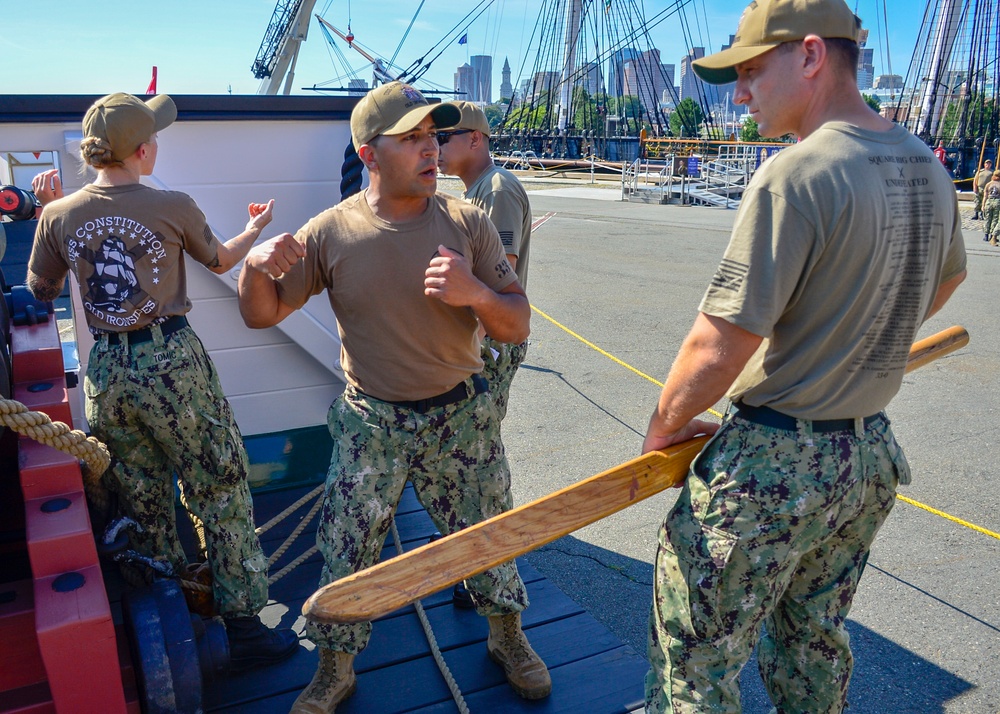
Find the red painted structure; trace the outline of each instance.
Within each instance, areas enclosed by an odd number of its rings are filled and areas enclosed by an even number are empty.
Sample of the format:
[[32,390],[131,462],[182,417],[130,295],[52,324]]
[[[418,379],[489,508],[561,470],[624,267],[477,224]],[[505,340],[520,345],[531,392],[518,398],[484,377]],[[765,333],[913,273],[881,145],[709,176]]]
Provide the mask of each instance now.
[[[100,712],[110,714],[139,711],[131,665],[120,627],[116,632],[93,537],[78,460],[23,436],[18,439],[18,473],[0,475],[0,480],[18,478],[24,513],[24,544],[30,563],[32,578],[0,585],[0,712],[74,714],[78,712]],[[46,413],[52,420],[72,424],[59,337],[55,320],[31,326],[9,326],[14,398],[35,411]],[[5,484],[4,494],[17,493],[18,489]]]

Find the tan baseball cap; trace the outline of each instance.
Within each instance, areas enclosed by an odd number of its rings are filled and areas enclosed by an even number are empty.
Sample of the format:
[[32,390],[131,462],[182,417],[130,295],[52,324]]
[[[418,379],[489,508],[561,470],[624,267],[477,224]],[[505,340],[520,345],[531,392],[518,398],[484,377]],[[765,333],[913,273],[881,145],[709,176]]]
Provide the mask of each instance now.
[[854,14],[843,0],[753,0],[742,14],[732,46],[722,51],[693,61],[693,69],[702,80],[710,84],[724,84],[737,81],[735,66],[767,52],[781,44],[801,40],[810,34],[826,38],[845,38],[857,42],[862,21]]
[[468,101],[454,101],[449,103],[457,107],[461,113],[461,117],[454,127],[456,129],[466,129],[478,131],[489,138],[490,130],[489,122],[484,112],[480,107],[473,103]]
[[145,102],[128,93],[113,93],[98,100],[88,109],[83,121],[84,136],[98,138],[108,143],[114,159],[121,161],[135,153],[141,144],[149,141],[153,134],[164,129],[174,122],[177,116],[176,106],[169,95],[158,95]]
[[405,133],[415,128],[430,114],[437,128],[453,127],[458,121],[461,115],[456,107],[447,103],[431,104],[416,88],[397,81],[382,85],[368,92],[355,107],[351,116],[352,141],[356,150],[379,135],[393,135]]

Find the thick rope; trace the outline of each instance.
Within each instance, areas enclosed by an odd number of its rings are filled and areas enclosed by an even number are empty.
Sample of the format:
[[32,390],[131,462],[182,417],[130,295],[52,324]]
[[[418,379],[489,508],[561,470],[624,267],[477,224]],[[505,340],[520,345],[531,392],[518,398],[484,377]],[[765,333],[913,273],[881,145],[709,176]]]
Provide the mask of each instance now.
[[262,526],[258,527],[255,531],[258,537],[276,525],[307,502],[320,494],[326,487],[322,484],[303,496],[297,501],[289,506]]
[[9,399],[0,399],[0,423],[19,433],[84,461],[92,479],[96,480],[109,466],[111,457],[105,445],[93,437],[88,437],[81,431],[72,429],[63,422],[53,422],[46,414],[30,410],[22,403]]
[[[417,600],[413,604],[429,644],[432,655],[452,695],[460,714],[470,714],[470,711],[459,686],[455,680],[444,658],[423,607],[421,601]],[[397,529],[394,515],[390,521],[391,531],[398,555],[403,553],[400,537]]]
[[269,567],[275,563],[287,550],[316,515],[324,500],[320,496],[316,501],[306,515],[282,544],[271,556],[268,563]]

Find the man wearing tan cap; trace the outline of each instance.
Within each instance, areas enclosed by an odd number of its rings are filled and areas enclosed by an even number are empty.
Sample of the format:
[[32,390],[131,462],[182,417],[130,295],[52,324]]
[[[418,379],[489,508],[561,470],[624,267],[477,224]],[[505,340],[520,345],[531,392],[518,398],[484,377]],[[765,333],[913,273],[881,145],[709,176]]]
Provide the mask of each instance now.
[[[336,315],[342,342],[341,362],[349,385],[330,410],[329,425],[334,444],[317,543],[325,559],[320,586],[376,563],[407,478],[441,533],[455,532],[511,508],[509,469],[499,437],[499,422],[480,371],[479,322],[499,341],[519,343],[528,338],[530,307],[488,216],[463,201],[436,192],[438,129],[455,125],[460,115],[454,105],[430,105],[416,89],[395,81],[373,90],[355,106],[351,120],[352,142],[369,172],[370,187],[310,220],[295,236],[285,233],[252,249],[239,281],[240,308],[248,327],[274,326],[316,294],[326,290]],[[519,695],[532,699],[547,696],[552,686],[545,664],[530,647],[521,628],[520,615],[529,601],[513,560],[467,580],[477,611],[489,620],[488,651]],[[317,674],[295,702],[293,713],[331,712],[356,689],[353,660],[368,642],[372,624],[334,625],[309,622],[306,632],[320,653]]]
[[[476,105],[467,101],[453,102],[462,115],[454,128],[437,133],[440,150],[438,165],[442,173],[458,176],[466,187],[463,199],[485,210],[498,231],[509,263],[514,268],[522,288],[527,289],[527,281],[532,218],[527,193],[513,173],[495,165],[489,149],[490,127],[485,113]],[[489,382],[491,394],[502,421],[506,414],[510,384],[527,351],[527,341],[517,344],[502,343],[486,335],[483,340],[484,375]]]
[[[748,107],[763,137],[795,134],[801,141],[771,158],[755,174],[742,201],[727,251],[700,305],[697,318],[674,363],[649,424],[643,451],[658,450],[702,432],[715,434],[692,465],[679,497],[660,530],[650,628],[647,712],[739,712],[739,672],[757,643],[760,671],[777,712],[839,712],[844,710],[853,661],[844,624],[874,537],[892,507],[897,486],[909,482],[909,468],[882,410],[900,388],[909,348],[922,322],[941,308],[965,276],[965,255],[955,192],[945,171],[923,142],[869,109],[856,88],[859,21],[843,0],[756,0],[744,11],[732,48],[693,62],[696,74],[709,83],[736,82],[735,101]],[[726,395],[733,403],[721,427],[695,418]]]

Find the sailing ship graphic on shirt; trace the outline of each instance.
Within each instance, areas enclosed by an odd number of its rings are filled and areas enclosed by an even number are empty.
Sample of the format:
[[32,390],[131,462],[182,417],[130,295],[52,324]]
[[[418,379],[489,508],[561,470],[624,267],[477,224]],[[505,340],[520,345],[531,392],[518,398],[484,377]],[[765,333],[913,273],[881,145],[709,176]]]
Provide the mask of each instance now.
[[115,235],[109,235],[101,243],[93,258],[94,273],[87,280],[92,305],[106,313],[121,314],[127,312],[121,305],[126,302],[132,303],[138,291],[138,280],[136,275],[134,259],[129,253],[123,241]]
[[[159,282],[157,262],[166,258],[165,246],[161,237],[138,222],[121,216],[97,218],[80,226],[68,242],[69,257],[78,267],[77,273],[87,288],[84,297],[85,309],[110,326],[124,328],[136,324],[143,316],[156,310],[156,302],[143,285],[144,281]],[[138,268],[137,263],[148,258],[153,268]]]

